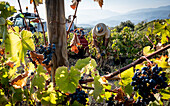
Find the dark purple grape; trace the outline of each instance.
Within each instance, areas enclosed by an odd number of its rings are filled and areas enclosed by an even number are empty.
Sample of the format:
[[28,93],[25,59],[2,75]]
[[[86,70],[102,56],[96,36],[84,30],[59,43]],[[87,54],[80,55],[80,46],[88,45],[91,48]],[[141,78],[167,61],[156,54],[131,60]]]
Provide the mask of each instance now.
[[148,67],[144,67],[140,69],[143,70],[147,71],[149,68]]
[[143,69],[141,73],[145,75],[148,73],[144,70]]
[[167,72],[162,72],[161,75],[163,77],[165,77],[166,73]]
[[139,88],[134,86],[133,89],[135,91],[139,90],[137,89]]
[[136,81],[134,81],[130,83],[132,84],[130,85],[135,86],[137,84]]

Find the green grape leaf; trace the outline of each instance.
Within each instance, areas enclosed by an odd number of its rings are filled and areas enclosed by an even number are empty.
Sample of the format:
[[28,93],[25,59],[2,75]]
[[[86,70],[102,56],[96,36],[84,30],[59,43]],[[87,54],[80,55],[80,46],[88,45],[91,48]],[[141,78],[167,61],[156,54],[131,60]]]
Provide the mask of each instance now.
[[45,82],[46,78],[45,80],[44,76],[39,76],[41,75],[38,74],[34,75],[34,76],[32,80],[30,92],[33,93],[34,91],[34,87],[37,86],[39,91],[42,91],[45,86]]
[[77,87],[79,83],[80,77],[80,73],[76,68],[72,66],[70,70],[70,72],[68,72],[67,67],[63,67],[65,66],[57,68],[55,76],[56,85],[58,86],[60,90],[66,93],[67,92],[69,92],[74,93],[76,88],[77,88]]
[[13,7],[15,6],[10,6],[8,2],[6,2],[2,1],[1,3],[0,1],[0,7],[1,15],[0,13],[1,17],[2,17],[6,19],[11,16],[15,13],[17,12],[15,8]]
[[20,89],[15,89],[13,97],[13,99],[15,102],[20,101],[22,101],[23,97],[22,98],[23,91]]
[[37,70],[36,68],[37,74],[41,75],[39,74],[43,73],[46,73],[48,71],[44,70],[44,69],[42,65],[38,65]]
[[89,64],[90,61],[90,57],[84,59],[80,59],[76,62],[75,67],[76,68],[80,70],[88,64]]
[[129,95],[131,95],[133,91],[132,86],[130,84],[129,82],[129,84],[125,86],[124,91],[126,93]]
[[50,96],[50,103],[55,104],[56,104],[56,94],[55,93],[51,93]]
[[170,24],[170,19],[165,19],[165,21],[168,23],[166,24]]
[[94,92],[93,93],[94,99],[98,99],[97,98],[101,93],[103,91],[103,87],[98,80],[99,80],[99,77],[94,77]]
[[148,55],[154,52],[156,50],[150,48],[152,47],[148,46],[147,46],[143,48],[143,55],[147,56]]
[[84,106],[84,105],[80,103],[76,100],[75,100],[73,104],[70,106]]

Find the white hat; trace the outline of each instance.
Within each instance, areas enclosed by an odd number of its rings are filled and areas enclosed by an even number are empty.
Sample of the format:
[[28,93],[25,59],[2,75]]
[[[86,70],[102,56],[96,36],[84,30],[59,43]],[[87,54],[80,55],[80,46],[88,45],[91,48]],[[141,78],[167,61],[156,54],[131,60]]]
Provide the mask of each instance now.
[[101,23],[97,24],[94,28],[94,32],[97,36],[101,36],[105,34],[107,30],[106,25],[104,23]]

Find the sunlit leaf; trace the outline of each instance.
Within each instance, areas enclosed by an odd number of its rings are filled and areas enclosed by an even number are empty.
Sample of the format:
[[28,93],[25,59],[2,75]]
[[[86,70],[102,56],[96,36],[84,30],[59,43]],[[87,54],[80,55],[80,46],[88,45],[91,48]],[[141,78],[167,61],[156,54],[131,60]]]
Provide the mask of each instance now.
[[[16,60],[13,61],[19,60],[16,58],[18,57],[23,63],[26,55],[27,50],[31,50],[31,51],[35,50],[35,48],[33,40],[31,37],[32,37],[32,33],[29,31],[24,30],[20,33],[22,34],[15,32],[13,32],[8,35],[8,37],[5,42],[5,46],[6,50],[5,49],[6,55],[9,57],[11,57]],[[17,31],[17,28],[16,29]]]
[[76,68],[80,70],[88,64],[90,63],[90,57],[84,59],[80,59],[76,62],[75,67]]
[[134,68],[131,68],[121,73],[120,78],[121,76],[121,80],[119,84],[125,86],[129,84],[131,81],[132,83],[132,78],[134,74],[133,69]]
[[72,67],[71,68],[69,73],[66,66],[65,68],[64,66],[62,67],[57,68],[55,76],[56,85],[58,86],[60,90],[66,93],[67,92],[74,93],[76,88],[77,88],[77,87],[79,83],[80,77],[80,73],[76,68]]
[[150,46],[147,46],[143,48],[143,55],[146,56],[154,52],[156,50],[152,49],[151,48]]

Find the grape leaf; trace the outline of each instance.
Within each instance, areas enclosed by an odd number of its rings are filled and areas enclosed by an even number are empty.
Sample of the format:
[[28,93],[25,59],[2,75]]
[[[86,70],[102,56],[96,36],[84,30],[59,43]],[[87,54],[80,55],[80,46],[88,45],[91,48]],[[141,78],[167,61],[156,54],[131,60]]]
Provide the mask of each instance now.
[[130,82],[129,84],[125,86],[124,91],[126,93],[130,95],[132,94],[133,90],[131,84],[130,86]]
[[95,69],[97,65],[95,60],[93,59],[91,59],[90,63],[91,67],[92,65]]
[[162,32],[162,36],[161,43],[164,44],[167,42],[168,42],[167,36],[170,37],[169,35],[170,35],[169,31],[167,29],[166,32],[165,30],[163,34]]
[[152,48],[149,46],[147,46],[143,48],[143,55],[147,56],[148,55],[154,52],[154,49],[150,49]]
[[[16,61],[17,60],[21,60],[23,63],[24,61],[25,58],[24,58],[26,55],[27,50],[31,50],[31,51],[35,50],[33,39],[30,37],[32,37],[32,33],[30,31],[24,30],[20,33],[22,34],[15,32],[9,34],[7,39],[5,41],[5,46],[6,50],[5,50],[7,58],[8,57],[12,57],[12,60]],[[16,30],[18,29],[17,27]]]
[[22,101],[23,97],[22,98],[23,91],[20,89],[15,89],[13,97],[13,99],[15,102]]
[[90,63],[90,57],[84,59],[80,59],[76,62],[75,67],[76,68],[80,70],[88,64]]
[[134,74],[133,72],[133,68],[131,68],[121,73],[121,76],[120,76],[122,80],[121,80],[119,84],[125,86],[132,82],[132,78]]
[[84,105],[80,103],[76,100],[75,100],[73,104],[70,106],[84,106]]
[[45,80],[44,76],[40,76],[39,74],[35,74],[32,80],[30,92],[33,93],[34,91],[34,87],[37,86],[39,91],[42,91],[45,86],[45,82],[46,78]]
[[95,76],[94,79],[94,92],[93,93],[94,99],[98,99],[97,98],[103,90],[103,87],[98,80],[99,80],[99,77]]
[[76,88],[77,88],[77,87],[79,83],[80,77],[80,73],[76,68],[72,67],[71,68],[69,73],[66,66],[65,68],[63,65],[63,67],[59,67],[56,71],[55,77],[56,83],[56,84],[59,88],[61,90],[66,93],[67,92],[69,92],[74,93]]

